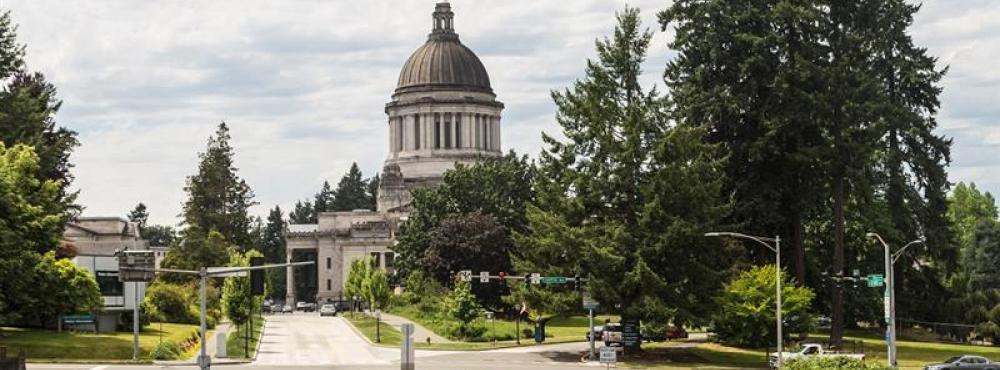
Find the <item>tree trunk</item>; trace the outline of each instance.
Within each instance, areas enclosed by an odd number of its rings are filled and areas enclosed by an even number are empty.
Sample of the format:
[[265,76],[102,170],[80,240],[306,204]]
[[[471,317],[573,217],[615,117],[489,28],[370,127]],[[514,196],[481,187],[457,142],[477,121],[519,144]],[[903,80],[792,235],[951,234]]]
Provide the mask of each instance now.
[[805,286],[806,280],[806,260],[804,248],[804,227],[800,211],[796,211],[792,218],[792,242],[794,251],[795,265],[795,277],[799,286]]
[[832,344],[840,344],[843,338],[844,322],[844,299],[843,295],[844,259],[845,252],[844,247],[844,238],[845,228],[844,211],[845,195],[844,193],[845,181],[843,174],[839,174],[834,177],[833,198],[834,251],[832,273],[835,278],[832,287],[832,297],[831,302],[832,306],[831,329],[830,340]]

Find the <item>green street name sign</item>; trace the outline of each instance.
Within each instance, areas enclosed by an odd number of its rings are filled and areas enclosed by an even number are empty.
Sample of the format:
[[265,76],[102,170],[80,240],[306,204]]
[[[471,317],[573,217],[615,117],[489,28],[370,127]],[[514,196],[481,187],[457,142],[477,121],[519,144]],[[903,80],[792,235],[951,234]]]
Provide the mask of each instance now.
[[884,276],[881,274],[871,274],[866,276],[867,287],[880,287],[884,286]]
[[547,284],[564,284],[568,281],[566,277],[558,276],[548,276],[546,277],[542,277],[542,283]]

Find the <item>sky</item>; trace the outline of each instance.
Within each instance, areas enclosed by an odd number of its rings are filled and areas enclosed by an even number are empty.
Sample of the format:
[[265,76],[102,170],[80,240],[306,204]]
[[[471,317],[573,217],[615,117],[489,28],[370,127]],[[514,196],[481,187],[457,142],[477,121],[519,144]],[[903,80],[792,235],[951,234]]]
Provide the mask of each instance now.
[[[427,39],[434,0],[381,0],[347,1],[295,0],[131,1],[0,0],[0,8],[11,11],[21,42],[26,44],[28,69],[43,72],[56,87],[63,104],[56,122],[78,132],[81,145],[72,155],[74,183],[86,216],[123,216],[140,201],[148,205],[152,223],[175,225],[183,203],[185,178],[197,170],[197,157],[220,121],[230,125],[239,173],[254,189],[258,205],[251,211],[261,216],[277,204],[287,211],[296,201],[311,197],[326,180],[334,184],[355,161],[367,177],[379,172],[388,150],[384,104],[389,101],[404,61]],[[502,141],[504,148],[534,156],[542,149],[541,133],[558,134],[550,91],[567,87],[582,76],[587,58],[594,58],[594,41],[613,31],[615,13],[627,4],[618,0],[454,0],[455,27],[463,43],[477,53],[488,70],[497,99],[504,102]],[[950,70],[944,79],[938,133],[953,138],[950,180],[974,182],[981,188],[1000,195],[1000,118],[1000,0],[926,0],[911,30],[914,40]],[[667,0],[633,0],[626,3],[641,9],[645,25],[656,31],[642,77],[647,86],[663,88],[660,76],[666,62],[677,55],[667,47],[672,32],[660,32],[655,13],[669,4]]]

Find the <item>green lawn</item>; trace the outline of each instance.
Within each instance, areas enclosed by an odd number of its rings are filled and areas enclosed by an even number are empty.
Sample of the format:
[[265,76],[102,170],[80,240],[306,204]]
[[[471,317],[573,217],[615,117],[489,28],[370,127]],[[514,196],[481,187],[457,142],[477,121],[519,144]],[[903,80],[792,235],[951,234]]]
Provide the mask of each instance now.
[[[584,316],[573,316],[571,317],[557,317],[549,320],[546,326],[546,343],[556,343],[578,341],[585,341],[588,328],[588,318]],[[533,323],[527,322],[516,323],[511,320],[487,320],[483,318],[481,322],[487,330],[477,342],[487,342],[496,337],[499,342],[508,342],[512,345],[516,345],[514,340],[517,330],[533,329]],[[411,320],[440,335],[445,336],[442,329],[444,323],[418,311],[413,307],[393,307],[390,312],[394,314]],[[598,315],[594,318],[595,325],[603,325],[605,319],[618,320],[618,316]],[[522,337],[522,344],[528,344],[534,340]],[[487,347],[491,347],[491,343],[486,343]],[[470,347],[479,347],[477,344]]]
[[[60,361],[114,360],[131,360],[133,351],[133,336],[132,332],[100,333],[73,333],[66,331],[60,333],[53,330],[13,328],[5,327],[0,330],[0,346],[8,346],[8,353],[16,353],[22,349],[26,351],[29,360]],[[149,352],[159,343],[161,334],[164,341],[169,340],[180,342],[198,331],[198,327],[194,325],[164,323],[160,332],[160,323],[152,323],[140,333],[140,360],[149,361]]]
[[376,319],[372,317],[362,314],[345,314],[342,316],[351,323],[366,337],[374,343],[379,339],[378,343],[385,346],[389,346],[398,347],[401,343],[401,333],[390,325],[380,321],[378,328],[380,332],[376,333]]
[[246,337],[248,325],[243,325],[232,331],[227,336],[226,350],[228,358],[253,358],[256,353],[257,345],[261,334],[264,321],[263,317],[258,315],[253,320],[253,328],[249,342],[249,349],[250,353],[249,357],[245,352],[246,342]]

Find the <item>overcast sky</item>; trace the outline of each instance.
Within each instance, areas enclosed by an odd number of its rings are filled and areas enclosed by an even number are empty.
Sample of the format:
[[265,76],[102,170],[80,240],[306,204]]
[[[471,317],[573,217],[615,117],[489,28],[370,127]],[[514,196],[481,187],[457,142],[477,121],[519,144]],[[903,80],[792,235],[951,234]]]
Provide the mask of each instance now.
[[[0,7],[12,10],[31,70],[43,72],[57,87],[63,103],[57,122],[79,132],[81,145],[71,158],[85,216],[125,215],[138,201],[148,204],[153,223],[175,224],[182,204],[184,179],[196,170],[197,156],[220,120],[230,124],[239,172],[256,191],[257,215],[278,204],[284,209],[316,192],[325,179],[334,184],[355,160],[368,177],[380,170],[388,148],[384,104],[389,100],[404,60],[427,39],[434,0],[294,1],[230,0],[223,1],[45,0],[0,0]],[[549,90],[565,88],[582,75],[586,59],[594,56],[593,41],[613,30],[614,15],[626,2],[607,0],[457,0],[452,3],[461,40],[482,58],[499,99],[505,103],[502,138],[504,147],[534,156],[541,150],[540,132],[557,132]],[[1000,67],[1000,1],[986,0],[926,0],[912,31],[915,40],[951,68],[945,80],[939,132],[954,138],[951,181],[972,181],[997,195],[1000,188]],[[674,55],[666,46],[671,33],[656,32],[644,79],[651,85],[658,82],[664,63]],[[641,8],[648,27],[658,30],[654,14],[668,1],[634,0],[627,3]]]

